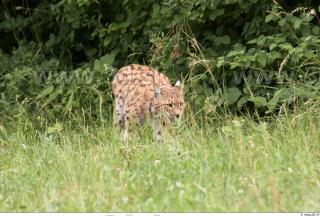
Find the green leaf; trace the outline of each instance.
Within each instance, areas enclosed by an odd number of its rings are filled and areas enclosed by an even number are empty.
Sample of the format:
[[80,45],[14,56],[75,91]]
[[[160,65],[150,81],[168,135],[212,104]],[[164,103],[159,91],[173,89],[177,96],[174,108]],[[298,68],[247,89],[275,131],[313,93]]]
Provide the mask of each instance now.
[[319,26],[315,26],[312,28],[312,32],[313,34],[318,36],[320,34],[320,30]]
[[220,57],[219,57],[217,61],[217,65],[215,65],[219,68],[222,67],[225,63],[225,62],[224,58]]
[[239,66],[239,63],[233,62],[232,62],[228,65],[230,65],[230,69],[233,69]]
[[300,97],[304,98],[306,100],[312,99],[316,99],[317,93],[311,88],[307,86],[300,85],[295,88],[295,94],[296,94]]
[[221,37],[214,37],[214,41],[215,45],[219,46],[221,43]]
[[75,36],[74,31],[71,31],[68,36],[69,38],[69,40],[72,44],[74,41]]
[[256,44],[258,39],[256,38],[254,39],[253,39],[247,42],[247,44]]
[[250,88],[251,87],[247,86],[245,87],[244,87],[242,91],[243,91],[244,94],[249,95],[250,95]]
[[274,15],[271,13],[267,15],[265,19],[265,23],[267,23],[273,20]]
[[115,57],[119,52],[120,50],[118,49],[113,50],[110,54],[104,55],[106,56],[101,57],[101,62],[105,65],[109,65],[111,66],[114,62]]
[[302,23],[302,20],[300,19],[296,19],[294,23],[294,27],[295,29],[299,29]]
[[155,3],[152,5],[153,13],[154,14],[158,14],[160,10],[160,8],[159,4]]
[[111,67],[114,62],[116,56],[119,52],[120,51],[119,49],[115,49],[110,53],[103,56],[98,60],[96,59],[94,63],[94,70],[100,72],[105,72],[106,68]]
[[103,70],[103,65],[102,65],[100,60],[96,59],[94,62],[94,70],[97,71],[102,72]]
[[39,99],[42,98],[48,95],[54,90],[54,86],[52,85],[50,85],[48,86],[42,90],[40,94],[35,98]]
[[105,37],[103,45],[105,46],[103,47],[107,47],[113,40],[113,38],[109,36],[108,36],[106,37]]
[[250,101],[251,101],[258,107],[265,106],[267,105],[267,101],[265,97],[257,96],[255,97],[251,97],[247,100]]
[[231,40],[229,36],[227,35],[225,35],[221,37],[221,42],[226,45],[227,45],[231,43]]
[[249,97],[247,96],[242,96],[238,101],[237,103],[237,107],[240,108],[244,106],[247,102]]
[[279,22],[279,26],[284,27],[284,25],[285,25],[287,20],[284,18],[282,18]]
[[97,49],[95,48],[90,48],[85,50],[85,54],[89,57],[93,57],[97,52]]
[[60,86],[51,93],[50,94],[48,98],[46,99],[42,105],[42,107],[44,107],[51,103],[53,101],[57,98],[57,96],[62,94],[62,87]]
[[265,52],[261,52],[257,55],[257,59],[256,59],[258,62],[262,67],[265,67],[267,63],[267,54]]
[[272,43],[269,47],[270,52],[271,51],[276,47],[277,47],[277,44],[276,43]]
[[230,87],[232,88],[228,88],[227,91],[224,92],[224,96],[226,101],[227,101],[227,105],[230,105],[234,103],[239,99],[242,94],[242,92],[236,87]]
[[209,19],[213,21],[215,20],[216,16],[214,12],[211,12],[209,15]]
[[289,43],[284,43],[281,47],[281,48],[289,51],[293,49],[293,46]]
[[261,46],[265,46],[265,45],[267,38],[266,37],[262,35],[262,36],[259,37],[257,41],[257,45]]

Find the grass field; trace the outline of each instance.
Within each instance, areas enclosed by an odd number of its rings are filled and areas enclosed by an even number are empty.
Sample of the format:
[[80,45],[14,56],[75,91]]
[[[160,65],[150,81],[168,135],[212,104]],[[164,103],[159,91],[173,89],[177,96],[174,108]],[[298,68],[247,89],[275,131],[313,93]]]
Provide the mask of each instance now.
[[145,127],[140,138],[136,136],[131,137],[131,155],[129,167],[125,167],[122,134],[114,133],[109,125],[102,126],[59,123],[50,126],[40,125],[43,130],[36,130],[28,120],[22,119],[12,122],[11,126],[0,125],[0,211],[55,211],[90,212],[110,211],[117,212],[130,211],[183,212],[200,211],[204,212],[241,211],[320,211],[320,136],[319,132],[320,120],[319,112],[312,110],[305,110],[296,114],[284,115],[268,121],[253,121],[252,119],[228,116],[218,123],[204,126],[182,123],[173,125],[164,132],[164,142],[159,145],[153,141],[150,128]]

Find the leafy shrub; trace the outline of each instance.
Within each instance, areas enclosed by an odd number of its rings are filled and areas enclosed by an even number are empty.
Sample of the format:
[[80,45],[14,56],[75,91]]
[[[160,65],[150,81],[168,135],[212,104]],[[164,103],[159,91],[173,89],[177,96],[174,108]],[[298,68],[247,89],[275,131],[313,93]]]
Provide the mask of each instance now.
[[[1,53],[1,65],[3,69],[1,73],[2,104],[29,98],[38,112],[52,113],[52,116],[66,116],[74,111],[91,110],[94,106],[92,113],[101,113],[102,108],[111,107],[110,80],[117,68],[128,63],[141,63],[148,64],[163,71],[173,80],[183,75],[188,88],[186,94],[192,110],[205,110],[207,114],[228,108],[235,111],[253,110],[262,113],[273,112],[283,105],[293,105],[302,100],[311,100],[318,97],[318,81],[320,33],[319,5],[317,1],[294,2],[282,1],[252,0],[240,2],[233,0],[197,0],[187,1],[173,0],[155,1],[146,0],[132,1],[124,0],[115,2],[108,0],[56,0],[51,2],[17,1],[2,1],[0,33],[5,35],[0,45],[5,54]],[[48,77],[50,73],[54,78],[46,82],[40,82],[29,77]],[[93,79],[87,83],[79,83],[76,77],[86,77],[85,80]],[[70,80],[56,83],[57,79]]]

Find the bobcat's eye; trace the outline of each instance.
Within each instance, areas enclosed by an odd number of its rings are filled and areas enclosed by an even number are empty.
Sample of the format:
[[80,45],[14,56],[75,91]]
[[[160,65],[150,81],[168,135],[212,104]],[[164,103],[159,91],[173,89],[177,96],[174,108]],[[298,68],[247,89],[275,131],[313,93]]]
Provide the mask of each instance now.
[[173,104],[168,104],[168,107],[172,108],[173,106]]

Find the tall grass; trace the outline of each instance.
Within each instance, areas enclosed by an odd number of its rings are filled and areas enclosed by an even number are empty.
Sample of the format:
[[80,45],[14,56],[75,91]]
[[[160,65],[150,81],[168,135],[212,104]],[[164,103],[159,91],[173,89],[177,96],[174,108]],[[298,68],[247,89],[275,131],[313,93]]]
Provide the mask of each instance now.
[[38,130],[24,114],[12,125],[0,125],[0,211],[168,211],[172,212],[201,211],[320,211],[320,206],[320,150],[319,146],[320,140],[318,129],[320,125],[319,108],[312,105],[295,113],[287,113],[267,121],[255,121],[248,117],[227,116],[215,124],[200,127],[186,122],[177,123],[164,130],[164,143],[158,144],[153,141],[151,128],[144,126],[140,138],[135,128],[131,133],[130,143],[131,147],[129,168],[124,165],[124,144],[122,140],[122,134],[113,132],[110,124],[85,126],[85,124],[59,122],[50,126],[43,120],[37,119],[43,130]]

